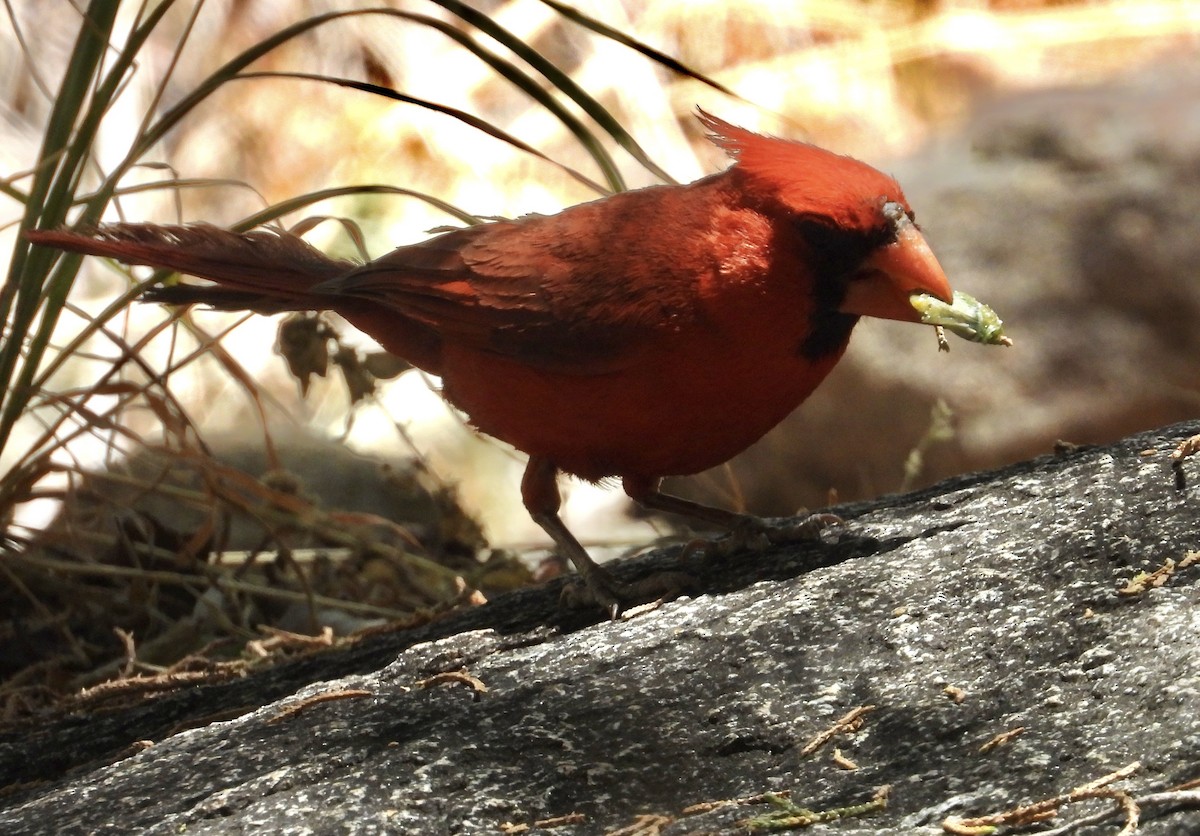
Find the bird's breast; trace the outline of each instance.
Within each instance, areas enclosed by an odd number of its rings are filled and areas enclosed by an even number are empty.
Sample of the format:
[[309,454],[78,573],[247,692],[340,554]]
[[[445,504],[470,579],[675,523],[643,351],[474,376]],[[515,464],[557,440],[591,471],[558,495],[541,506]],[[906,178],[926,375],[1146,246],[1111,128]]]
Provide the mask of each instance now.
[[644,343],[631,353],[622,367],[602,374],[579,375],[535,369],[511,359],[459,347],[446,347],[443,378],[447,398],[465,413],[477,428],[529,454],[546,458],[562,470],[593,481],[612,476],[654,477],[695,473],[720,464],[754,443],[798,406],[833,368],[841,353],[811,361],[797,352],[797,338],[765,321],[752,331],[732,332],[717,322]]

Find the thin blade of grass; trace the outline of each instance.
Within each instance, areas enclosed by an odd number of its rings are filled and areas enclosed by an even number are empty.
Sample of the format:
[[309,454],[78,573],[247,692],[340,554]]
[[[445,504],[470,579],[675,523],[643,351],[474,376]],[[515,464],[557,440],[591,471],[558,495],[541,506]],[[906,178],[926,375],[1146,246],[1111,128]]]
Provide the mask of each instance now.
[[518,37],[502,27],[485,14],[457,0],[432,0],[432,1],[502,44],[540,73],[553,85],[575,103],[609,134],[612,139],[646,169],[667,183],[675,183],[674,179],[653,161],[613,115],[564,72]]
[[274,221],[286,214],[297,211],[324,200],[343,196],[373,194],[389,194],[413,197],[427,203],[469,225],[479,224],[479,218],[447,202],[428,194],[408,189],[378,184],[366,184],[322,189],[279,202],[259,212],[246,217],[231,226],[234,231],[245,231]]
[[236,79],[283,78],[318,81],[370,93],[394,100],[414,105],[450,116],[478,130],[504,142],[524,152],[555,166],[582,184],[601,195],[608,194],[609,190],[572,168],[550,157],[516,137],[478,117],[453,107],[401,93],[393,89],[372,83],[307,73],[293,72],[271,72],[241,73]]
[[[135,29],[101,81],[98,77],[113,29],[118,3],[93,0],[81,28],[59,95],[54,104],[39,160],[56,159],[56,165],[39,170],[33,181],[20,228],[61,225],[74,201],[74,195],[103,117],[142,45],[175,0],[164,0]],[[5,287],[0,291],[0,319],[7,320],[11,311],[9,338],[0,349],[0,385],[4,385],[3,409],[0,413],[0,449],[5,448],[9,435],[33,394],[32,383],[82,260],[76,256],[61,256],[45,248],[37,248],[18,237]],[[108,199],[89,206],[84,220],[96,221]],[[16,381],[14,377],[23,347],[25,352]],[[41,316],[35,332],[31,327],[40,310]]]
[[[55,160],[51,166],[35,168],[20,228],[31,228],[38,220],[58,168],[63,165],[64,153],[71,143],[74,125],[92,86],[92,81],[101,64],[116,17],[116,4],[93,0],[87,12],[90,21],[82,25],[58,93],[54,100],[38,157],[39,161]],[[26,274],[25,265],[32,247],[19,238],[14,249],[6,282],[0,290],[0,320],[6,320]],[[0,382],[7,383],[11,372],[4,374],[9,364],[0,360]],[[43,260],[48,266],[51,256],[47,254]],[[6,344],[4,354],[8,355],[10,346]]]
[[[489,67],[555,116],[576,139],[599,167],[611,191],[623,191],[627,186],[613,159],[593,132],[528,74],[511,62],[501,58],[455,27],[435,18],[403,12],[394,12],[398,16],[424,24],[442,33],[486,63]],[[464,7],[462,15],[439,0],[433,0],[509,48],[561,89],[575,89],[582,100],[581,107],[598,122],[607,121],[623,134],[622,129],[602,107],[574,84],[568,77],[530,48],[485,16]],[[670,181],[669,177],[646,158],[631,151],[637,159],[665,180]],[[636,149],[636,143],[626,134],[629,143]],[[484,25],[477,25],[477,18]]]
[[565,18],[605,38],[612,40],[637,52],[675,73],[695,80],[711,88],[740,101],[747,101],[732,90],[706,75],[684,64],[678,60],[634,38],[619,30],[585,14],[576,8],[554,0],[540,0]]
[[493,70],[554,114],[585,148],[597,163],[613,190],[623,190],[624,184],[614,162],[595,137],[582,123],[526,73],[483,47],[468,35],[449,24],[428,16],[399,10],[374,8],[334,12],[312,17],[292,25],[246,50],[219,68],[147,130],[132,152],[126,166],[144,153],[193,109],[227,81],[240,74],[247,66],[282,44],[312,29],[335,20],[352,16],[375,15],[397,18],[429,27],[448,37],[483,61]]

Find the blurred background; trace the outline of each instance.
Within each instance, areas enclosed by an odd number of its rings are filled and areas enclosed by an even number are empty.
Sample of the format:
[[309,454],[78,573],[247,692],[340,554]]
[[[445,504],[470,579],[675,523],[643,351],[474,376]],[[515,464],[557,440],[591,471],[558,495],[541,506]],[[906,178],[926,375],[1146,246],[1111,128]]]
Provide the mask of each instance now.
[[[953,285],[989,303],[1004,318],[1015,348],[987,349],[956,340],[943,355],[929,330],[864,320],[836,372],[797,413],[729,466],[670,485],[680,493],[759,514],[776,515],[923,486],[948,476],[1051,452],[1056,442],[1100,443],[1200,412],[1200,235],[1200,2],[1171,2],[644,0],[393,2],[386,7],[408,13],[324,18],[260,56],[247,69],[371,82],[426,103],[400,102],[321,81],[286,77],[225,78],[145,148],[147,130],[229,61],[291,27],[365,2],[170,2],[134,50],[129,33],[148,19],[139,3],[118,4],[106,62],[135,50],[137,56],[101,109],[74,186],[85,198],[113,188],[103,219],[233,225],[287,201],[345,186],[400,187],[405,194],[369,188],[267,214],[338,256],[377,255],[461,220],[436,200],[476,217],[548,213],[614,189],[693,179],[728,165],[692,116],[697,106],[750,129],[811,141],[866,160],[898,177]],[[417,371],[382,370],[371,341],[338,321],[336,341],[313,323],[298,324],[303,349],[331,355],[329,374],[299,384],[276,347],[278,320],[195,311],[175,322],[161,306],[114,304],[151,273],[87,259],[73,281],[38,368],[46,370],[0,451],[6,558],[0,588],[23,620],[12,634],[75,656],[73,677],[171,664],[77,623],[114,609],[108,596],[119,582],[127,610],[151,600],[160,617],[136,622],[143,637],[191,617],[187,648],[204,647],[215,611],[245,640],[264,621],[309,634],[336,622],[339,631],[513,586],[556,570],[537,564],[545,539],[519,504],[520,455],[471,431]],[[62,80],[76,56],[81,12],[72,3],[12,0],[0,25],[0,158],[5,174],[3,248],[14,253]],[[570,482],[564,519],[590,547],[609,553],[647,545],[670,527],[633,517],[621,491]],[[221,545],[245,553],[238,581],[292,589],[268,606],[235,585],[208,587]],[[279,550],[335,545],[352,551],[352,561],[281,561]],[[324,594],[370,604],[350,611],[313,603]],[[414,564],[381,559],[375,541],[420,559]],[[17,672],[37,654],[30,650],[0,663]],[[271,552],[275,575],[254,566],[256,550]],[[587,113],[567,79],[612,122]],[[563,74],[547,77],[514,42]],[[453,108],[493,127],[491,133],[446,111]],[[543,100],[502,68],[518,67]],[[27,339],[10,318],[5,340]]]

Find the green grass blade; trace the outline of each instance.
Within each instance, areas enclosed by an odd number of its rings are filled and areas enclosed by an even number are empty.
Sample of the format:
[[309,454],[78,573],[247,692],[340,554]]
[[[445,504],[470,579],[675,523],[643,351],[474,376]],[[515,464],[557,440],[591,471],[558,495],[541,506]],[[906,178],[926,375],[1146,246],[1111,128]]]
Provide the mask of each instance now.
[[285,215],[327,199],[345,196],[368,194],[389,194],[413,197],[427,203],[469,225],[478,224],[479,218],[445,201],[425,193],[399,187],[375,184],[335,187],[311,192],[277,203],[234,224],[230,228],[236,231],[244,231],[276,220]]
[[[0,320],[8,325],[8,336],[0,348],[0,385],[3,389],[3,408],[0,412],[0,451],[4,448],[13,427],[31,397],[30,383],[47,345],[65,297],[64,279],[50,272],[56,256],[50,251],[31,247],[23,238],[17,237],[4,287],[0,289]],[[119,5],[105,0],[91,0],[58,93],[54,101],[38,160],[55,162],[38,168],[33,177],[20,226],[23,230],[67,211],[56,185],[78,178],[72,169],[84,155],[91,142],[79,136],[76,127],[105,56]],[[23,362],[20,354],[40,308],[43,314],[37,333],[31,336]],[[80,259],[60,259],[58,267],[70,266],[77,270]],[[21,371],[14,380],[19,363]]]
[[573,7],[554,0],[540,0],[545,4],[570,21],[599,35],[629,48],[635,51],[677,74],[697,81],[719,92],[741,101],[746,101],[743,97],[706,75],[684,64],[678,60],[632,37],[621,31],[585,14]]
[[287,78],[322,82],[370,93],[394,100],[414,105],[449,116],[558,168],[585,186],[601,194],[609,193],[607,189],[576,170],[550,157],[516,137],[480,118],[457,108],[401,93],[391,88],[367,82],[308,73],[271,71],[267,72],[249,72],[238,75],[237,79]]
[[675,182],[673,178],[653,161],[613,115],[565,73],[518,37],[502,27],[485,14],[457,0],[431,0],[441,6],[506,47],[536,70],[558,89],[573,101],[612,137],[615,141],[641,165],[665,182]]

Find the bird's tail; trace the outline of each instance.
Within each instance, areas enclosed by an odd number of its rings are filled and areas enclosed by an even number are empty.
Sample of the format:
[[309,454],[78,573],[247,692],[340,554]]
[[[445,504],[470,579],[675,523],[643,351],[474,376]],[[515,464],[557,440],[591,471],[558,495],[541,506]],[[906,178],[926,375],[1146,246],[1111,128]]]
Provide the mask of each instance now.
[[176,285],[151,289],[142,299],[173,304],[203,303],[219,309],[255,310],[263,313],[329,307],[328,300],[308,290],[357,267],[353,262],[330,258],[291,233],[266,229],[237,233],[206,224],[170,225],[119,223],[102,226],[90,231],[30,230],[24,234],[33,243],[74,252],[112,258],[126,263],[166,269],[213,281],[217,286]]

